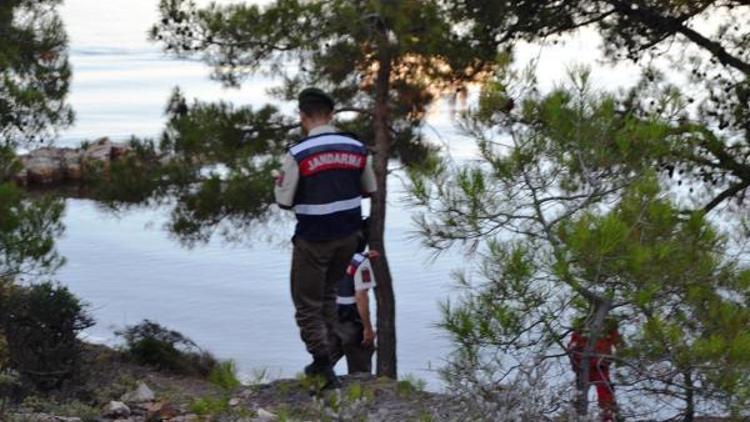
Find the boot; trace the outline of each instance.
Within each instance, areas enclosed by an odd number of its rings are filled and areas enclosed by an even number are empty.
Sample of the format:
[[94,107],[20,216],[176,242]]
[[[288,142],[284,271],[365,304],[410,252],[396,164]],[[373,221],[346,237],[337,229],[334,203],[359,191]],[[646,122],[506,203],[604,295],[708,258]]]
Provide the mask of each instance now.
[[331,366],[330,357],[323,355],[313,355],[313,362],[304,367],[304,372],[306,376],[323,375],[325,368]]
[[336,375],[329,357],[322,355],[317,355],[313,357],[313,362],[305,367],[304,372],[306,376],[319,376],[323,378],[325,382],[323,390],[339,388],[341,387],[341,383]]

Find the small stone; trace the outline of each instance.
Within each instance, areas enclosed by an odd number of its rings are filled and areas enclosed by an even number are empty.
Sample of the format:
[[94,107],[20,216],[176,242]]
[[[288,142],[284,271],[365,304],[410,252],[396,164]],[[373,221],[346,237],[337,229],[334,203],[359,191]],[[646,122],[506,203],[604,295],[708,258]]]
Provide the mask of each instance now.
[[255,390],[252,388],[247,388],[239,393],[237,397],[241,399],[245,399],[246,400],[252,397],[256,394]]
[[105,407],[103,415],[107,417],[114,418],[128,418],[131,413],[130,408],[122,402],[118,401],[112,401]]
[[21,414],[17,413],[15,414],[10,414],[11,420],[33,421],[38,422],[82,422],[81,418],[75,417],[68,417],[58,416],[41,413],[37,413]]
[[146,420],[151,421],[157,421],[166,420],[177,417],[180,413],[176,408],[169,403],[165,402],[153,402],[155,403],[150,403],[145,406],[146,410]]
[[239,405],[240,403],[240,399],[235,397],[233,398],[231,398],[228,403],[230,405],[228,406],[234,407]]
[[173,418],[169,419],[167,419],[171,422],[196,422],[201,421],[201,417],[195,414],[185,414],[187,415],[177,416]]
[[127,393],[122,396],[120,400],[123,402],[134,403],[138,403],[149,402],[155,400],[155,393],[142,381],[138,383],[136,390]]
[[257,412],[257,416],[256,420],[260,422],[261,421],[269,421],[276,420],[278,416],[262,408],[258,408]]

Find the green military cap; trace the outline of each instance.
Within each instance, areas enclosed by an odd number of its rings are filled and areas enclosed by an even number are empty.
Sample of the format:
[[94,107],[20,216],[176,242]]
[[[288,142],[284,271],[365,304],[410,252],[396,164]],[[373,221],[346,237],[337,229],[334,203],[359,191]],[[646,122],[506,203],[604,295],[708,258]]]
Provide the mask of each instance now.
[[312,102],[322,102],[328,104],[333,111],[335,104],[334,99],[329,95],[322,90],[318,88],[313,87],[309,87],[304,89],[299,93],[298,98],[298,103],[301,105],[305,103]]

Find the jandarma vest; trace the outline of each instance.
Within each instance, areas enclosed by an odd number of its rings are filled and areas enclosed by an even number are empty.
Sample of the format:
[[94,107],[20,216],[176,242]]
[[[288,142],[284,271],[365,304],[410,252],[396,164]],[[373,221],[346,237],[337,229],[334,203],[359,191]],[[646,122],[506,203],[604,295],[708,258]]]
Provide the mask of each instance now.
[[347,134],[335,133],[325,133],[304,139],[288,150],[296,161],[299,168],[299,178],[294,201],[294,209],[297,219],[295,235],[303,239],[313,241],[322,241],[343,238],[359,230],[361,226],[362,175],[367,159],[367,150],[364,144]]

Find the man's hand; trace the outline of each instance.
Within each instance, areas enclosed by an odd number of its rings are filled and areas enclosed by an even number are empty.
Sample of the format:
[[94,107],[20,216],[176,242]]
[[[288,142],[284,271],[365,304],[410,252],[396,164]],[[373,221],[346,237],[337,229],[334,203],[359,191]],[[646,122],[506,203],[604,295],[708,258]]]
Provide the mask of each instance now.
[[379,258],[381,255],[379,251],[375,250],[371,250],[367,252],[367,257],[372,260]]
[[363,334],[363,338],[362,345],[367,346],[372,346],[374,342],[376,335],[371,325],[369,325],[364,327]]

